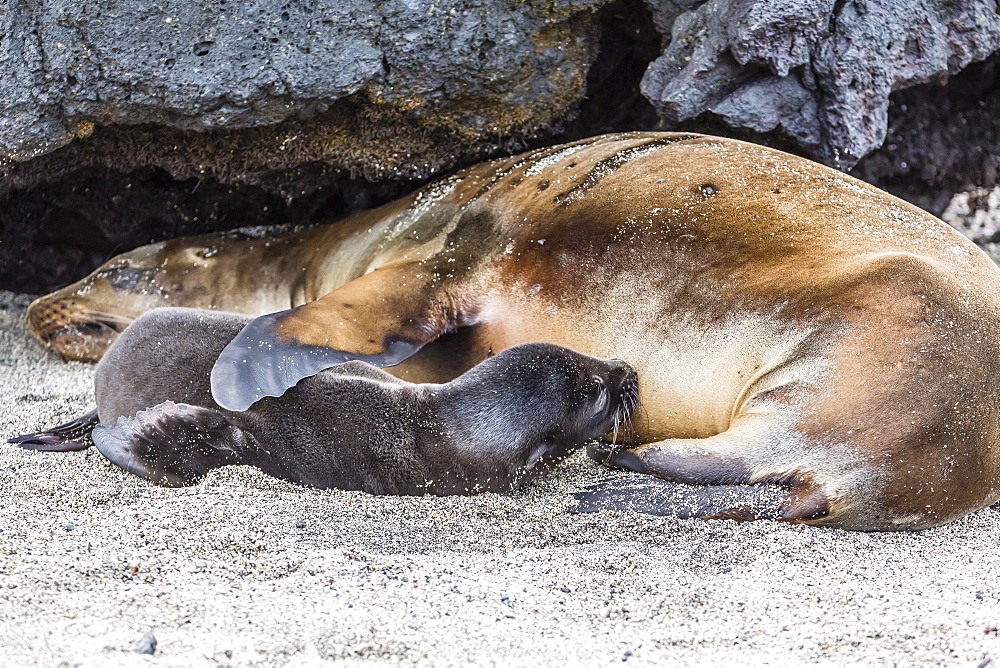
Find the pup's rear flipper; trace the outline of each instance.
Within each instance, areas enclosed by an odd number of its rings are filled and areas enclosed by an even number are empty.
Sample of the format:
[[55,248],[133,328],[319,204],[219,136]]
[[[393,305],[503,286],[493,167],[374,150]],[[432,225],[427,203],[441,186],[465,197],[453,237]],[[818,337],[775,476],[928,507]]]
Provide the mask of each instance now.
[[98,415],[95,409],[71,421],[43,431],[22,435],[8,439],[9,443],[15,444],[24,449],[51,452],[61,452],[82,450],[92,446],[91,432],[98,423]]
[[239,453],[247,443],[247,437],[239,428],[233,425],[219,411],[167,401],[130,417],[120,417],[114,426],[100,424],[93,429],[93,440],[99,451],[114,464],[129,472],[167,486],[182,486],[197,483],[209,470],[240,461]]

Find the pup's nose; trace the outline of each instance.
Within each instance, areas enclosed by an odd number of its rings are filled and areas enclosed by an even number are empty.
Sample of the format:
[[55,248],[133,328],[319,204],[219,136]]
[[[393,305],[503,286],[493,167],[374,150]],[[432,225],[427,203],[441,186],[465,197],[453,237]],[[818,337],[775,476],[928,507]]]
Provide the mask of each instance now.
[[637,375],[633,368],[627,363],[619,359],[612,359],[608,361],[610,367],[610,371],[609,375],[613,378],[620,389],[624,389],[638,384],[638,380]]
[[622,360],[617,358],[608,359],[607,362],[611,368],[612,372],[615,372],[617,375],[630,368],[628,364]]

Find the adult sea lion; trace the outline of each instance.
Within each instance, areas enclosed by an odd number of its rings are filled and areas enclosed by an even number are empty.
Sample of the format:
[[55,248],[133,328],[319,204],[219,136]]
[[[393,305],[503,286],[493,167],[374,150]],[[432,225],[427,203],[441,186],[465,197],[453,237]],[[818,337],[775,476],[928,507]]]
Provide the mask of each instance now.
[[[210,306],[209,296],[190,289],[225,283],[241,263],[285,279],[261,296],[240,287],[226,288],[225,298],[246,298],[242,311],[282,310],[253,320],[222,353],[213,373],[213,394],[222,406],[241,410],[266,395],[279,395],[301,378],[345,359],[363,359],[410,380],[445,380],[499,350],[537,340],[563,345],[596,357],[625,359],[638,371],[646,420],[637,421],[633,448],[593,450],[599,461],[679,481],[709,484],[776,482],[790,486],[782,511],[783,520],[864,530],[918,529],[946,522],[1000,499],[1000,308],[1000,271],[981,251],[938,219],[861,181],[801,158],[736,140],[674,133],[628,133],[602,136],[474,166],[385,206],[288,238],[291,260],[218,239],[208,255],[204,238],[151,251],[154,261],[112,260],[108,269],[175,269],[148,279],[173,305]],[[107,314],[131,294],[109,285],[97,274],[35,304],[29,316],[42,340],[50,335],[41,314],[67,300]],[[86,318],[61,319],[59,327],[77,327]]]
[[[282,397],[264,399],[245,412],[228,412],[214,403],[209,392],[209,373],[220,352],[250,319],[244,315],[192,309],[159,308],[142,315],[123,332],[97,366],[95,385],[98,424],[92,438],[103,455],[128,472],[168,485],[192,485],[213,468],[231,464],[250,464],[273,476],[317,487],[361,490],[375,494],[454,494],[509,490],[528,477],[546,469],[585,442],[600,437],[625,418],[639,397],[635,372],[620,360],[598,360],[551,344],[535,343],[507,349],[446,384],[411,384],[360,361],[349,362],[305,380]],[[73,445],[50,448],[64,430],[56,429],[48,441],[39,435],[17,439],[27,448],[70,449]]]

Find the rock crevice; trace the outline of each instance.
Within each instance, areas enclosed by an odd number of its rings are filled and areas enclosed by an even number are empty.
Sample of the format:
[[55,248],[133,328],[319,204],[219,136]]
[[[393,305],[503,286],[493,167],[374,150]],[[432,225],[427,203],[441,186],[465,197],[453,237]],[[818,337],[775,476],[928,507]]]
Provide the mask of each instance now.
[[777,131],[787,136],[814,158],[846,170],[883,143],[887,132],[889,101],[891,92],[953,74],[975,61],[983,60],[1000,48],[1000,20],[994,0],[955,2],[932,0],[712,0],[687,8],[668,0],[652,3],[659,26],[671,25],[670,39],[661,56],[650,65],[642,82],[642,90],[669,124],[710,114],[720,117],[730,126],[762,133]]

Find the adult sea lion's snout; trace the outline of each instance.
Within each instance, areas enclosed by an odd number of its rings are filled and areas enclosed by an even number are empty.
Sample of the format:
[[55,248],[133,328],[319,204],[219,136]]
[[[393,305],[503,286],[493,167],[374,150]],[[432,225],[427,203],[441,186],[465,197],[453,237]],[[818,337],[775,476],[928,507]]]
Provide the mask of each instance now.
[[65,359],[92,362],[98,361],[117,337],[129,324],[143,313],[156,306],[163,297],[161,284],[164,279],[159,268],[162,262],[158,252],[163,243],[136,250],[107,262],[86,277],[53,293],[40,297],[30,304],[26,314],[29,330],[42,343]]
[[293,295],[289,287],[274,279],[276,274],[284,274],[284,263],[298,263],[296,252],[287,250],[292,235],[275,239],[256,239],[237,230],[226,234],[185,237],[143,246],[113,258],[79,281],[38,299],[29,306],[26,317],[30,331],[44,345],[66,359],[97,362],[118,336],[132,321],[153,308],[171,306],[262,314],[289,307],[296,298],[301,301],[312,298],[311,294]]
[[51,295],[34,301],[27,310],[27,319],[31,333],[44,345],[68,360],[96,362],[118,336],[132,320],[118,314],[93,310],[84,301]]

